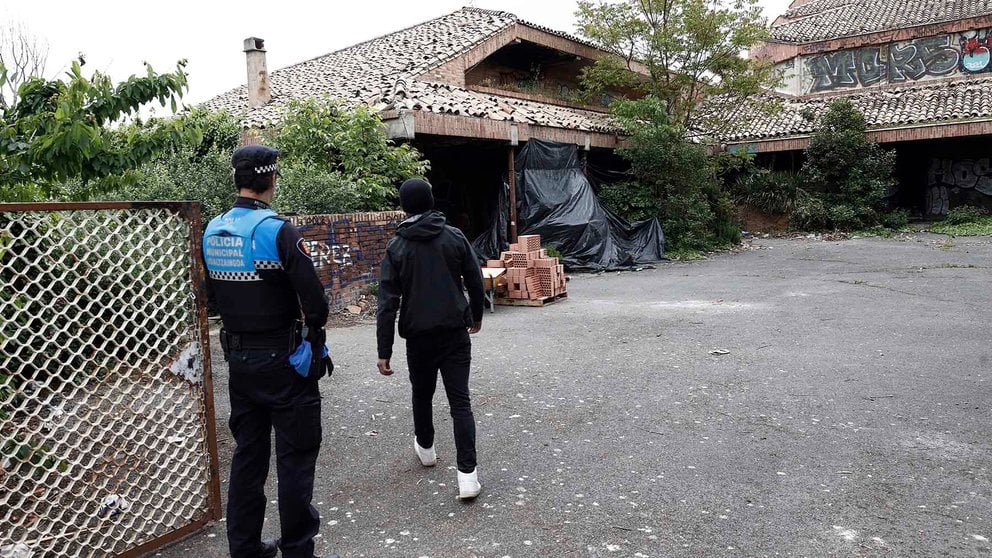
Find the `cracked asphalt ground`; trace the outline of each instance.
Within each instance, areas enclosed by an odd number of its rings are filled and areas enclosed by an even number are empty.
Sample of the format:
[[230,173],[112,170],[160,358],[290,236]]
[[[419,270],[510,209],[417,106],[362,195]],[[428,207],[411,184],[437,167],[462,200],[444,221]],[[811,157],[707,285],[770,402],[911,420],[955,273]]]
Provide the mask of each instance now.
[[[483,493],[472,505],[457,502],[451,426],[440,387],[435,409],[439,466],[422,469],[412,451],[409,389],[401,346],[394,361],[399,373],[386,379],[375,372],[374,327],[365,325],[329,331],[329,341],[338,368],[332,380],[324,382],[324,442],[319,461],[314,502],[323,516],[318,551],[334,550],[347,557],[516,557],[829,556],[992,556],[992,425],[989,408],[992,397],[992,239],[914,235],[891,240],[756,240],[751,250],[690,263],[667,263],[649,271],[574,277],[568,301],[541,309],[499,307],[475,339],[472,381]],[[226,556],[223,522],[157,556]],[[222,474],[225,481],[231,452],[224,362],[214,354]],[[272,468],[266,534],[279,533]]]

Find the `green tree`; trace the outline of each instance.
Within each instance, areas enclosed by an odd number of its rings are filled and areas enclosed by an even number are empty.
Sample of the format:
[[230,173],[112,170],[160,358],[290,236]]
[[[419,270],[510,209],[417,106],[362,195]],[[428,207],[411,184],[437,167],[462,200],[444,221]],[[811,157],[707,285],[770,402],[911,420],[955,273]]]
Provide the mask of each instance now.
[[[205,222],[229,208],[236,194],[231,176],[231,155],[241,145],[241,129],[237,120],[229,114],[222,112],[211,113],[195,110],[175,118],[185,120],[183,127],[200,130],[202,141],[174,141],[164,148],[159,155],[134,170],[134,180],[109,197],[117,199],[136,201],[175,200],[195,200],[203,203],[203,218]],[[148,127],[168,125],[167,121],[157,121],[142,125]]]
[[[175,119],[154,127],[133,126],[115,130],[114,125],[137,114],[138,108],[157,99],[164,107],[169,103],[174,111],[188,84],[182,60],[173,73],[157,74],[148,64],[145,76],[132,78],[115,85],[111,78],[98,72],[87,78],[82,73],[83,58],[74,62],[65,80],[50,80],[39,77],[30,78],[19,86],[15,104],[0,110],[0,200],[23,201],[64,197],[87,199],[95,195],[114,191],[134,180],[134,169],[177,141],[196,140],[199,132],[184,119]],[[0,66],[0,87],[5,82],[6,71]]]
[[274,138],[275,145],[282,153],[280,160],[283,174],[274,203],[281,211],[303,213],[334,213],[360,211],[375,211],[395,208],[398,184],[406,179],[425,175],[429,167],[417,150],[407,144],[395,145],[385,134],[380,117],[363,105],[352,110],[335,101],[305,100],[291,103],[280,122],[280,127]]
[[720,111],[700,110],[704,102],[717,95],[725,102],[751,97],[777,82],[771,63],[747,59],[741,54],[767,38],[767,29],[756,0],[580,0],[577,12],[580,33],[610,53],[585,70],[582,77],[586,93],[597,96],[605,91],[627,91],[624,97],[611,104],[611,112],[630,137],[622,155],[631,162],[633,183],[606,189],[601,193],[606,203],[628,218],[658,217],[662,222],[669,251],[705,251],[739,241],[740,232],[730,198],[722,191],[719,178],[721,165],[694,139],[721,131]]
[[703,147],[685,140],[678,127],[668,124],[664,103],[652,97],[642,100],[616,102],[613,109],[614,114],[630,135],[626,146],[619,153],[630,162],[633,182],[614,185],[603,189],[599,195],[608,206],[629,219],[638,220],[655,217],[661,221],[666,237],[666,249],[670,252],[701,252],[740,242],[740,229],[734,221],[734,210],[728,196],[722,192],[718,178],[719,169],[716,160],[708,155]]
[[[378,116],[365,109],[350,110],[334,102],[307,101],[295,103],[285,112],[280,128],[267,132],[267,140],[282,151],[280,159],[281,174],[274,204],[281,212],[311,214],[385,210],[395,207],[396,185],[410,176],[422,176],[428,165],[410,146],[396,146],[386,137]],[[171,142],[156,156],[133,171],[134,179],[112,197],[126,200],[189,199],[202,201],[205,221],[229,208],[235,194],[231,172],[231,155],[241,144],[241,127],[236,119],[224,113],[210,114],[194,111],[171,120],[182,120],[181,127],[198,129],[203,141],[192,141],[184,138]],[[175,124],[170,120],[135,126],[142,129]]]
[[829,224],[838,228],[850,229],[877,225],[886,199],[894,185],[895,153],[886,149],[865,138],[866,122],[863,115],[848,99],[834,100],[820,120],[819,126],[806,150],[801,176],[810,189],[821,194],[825,205]]
[[577,14],[579,32],[611,53],[585,71],[583,81],[586,89],[596,94],[615,87],[634,91],[636,96],[649,96],[664,102],[668,122],[683,132],[695,128],[712,132],[721,125],[712,116],[702,117],[698,107],[707,99],[716,96],[741,99],[758,94],[777,82],[773,65],[769,62],[744,58],[742,52],[752,48],[767,37],[766,23],[757,0],[734,0],[729,3],[718,0],[579,0]]

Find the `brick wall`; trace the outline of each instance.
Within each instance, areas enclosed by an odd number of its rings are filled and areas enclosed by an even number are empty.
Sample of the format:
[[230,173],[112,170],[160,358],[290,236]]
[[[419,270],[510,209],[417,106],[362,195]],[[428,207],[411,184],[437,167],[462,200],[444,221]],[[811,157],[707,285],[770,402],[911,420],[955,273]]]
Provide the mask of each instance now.
[[393,235],[398,224],[406,218],[404,212],[384,212],[380,213],[356,213],[352,214],[296,216],[289,218],[300,230],[309,248],[315,267],[327,294],[332,312],[336,312],[357,301],[362,294],[366,293],[369,284],[378,280],[379,265],[384,255],[386,245]]

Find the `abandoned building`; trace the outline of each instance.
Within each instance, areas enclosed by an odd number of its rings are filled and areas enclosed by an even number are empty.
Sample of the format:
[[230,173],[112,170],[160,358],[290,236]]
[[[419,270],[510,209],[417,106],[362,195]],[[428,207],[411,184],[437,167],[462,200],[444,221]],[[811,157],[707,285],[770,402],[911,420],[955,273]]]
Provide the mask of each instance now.
[[608,95],[591,105],[580,101],[577,95],[581,70],[606,54],[587,41],[518,19],[514,14],[474,8],[465,8],[436,19],[288,67],[267,72],[263,40],[249,37],[245,42],[249,83],[206,102],[207,109],[224,110],[241,117],[249,136],[278,125],[279,116],[291,99],[334,98],[371,107],[380,113],[392,138],[412,143],[431,163],[430,178],[438,201],[453,222],[473,236],[486,227],[519,147],[532,138],[578,145],[588,161],[614,162],[613,151],[622,140],[607,114]]
[[848,98],[865,115],[871,139],[896,150],[899,187],[894,202],[924,216],[942,215],[961,204],[992,206],[992,3],[967,0],[794,0],[788,11],[773,23],[770,40],[751,55],[771,59],[781,71],[782,83],[776,94],[781,110],[769,112],[746,106],[738,108],[723,139],[729,151],[759,153],[759,158],[779,168],[795,168],[815,129],[817,118],[836,97]]

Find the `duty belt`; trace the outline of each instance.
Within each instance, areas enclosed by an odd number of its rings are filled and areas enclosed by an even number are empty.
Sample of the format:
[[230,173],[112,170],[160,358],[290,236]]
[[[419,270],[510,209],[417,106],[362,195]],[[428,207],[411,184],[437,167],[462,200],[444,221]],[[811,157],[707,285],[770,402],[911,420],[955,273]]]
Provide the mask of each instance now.
[[257,350],[286,350],[291,353],[295,351],[302,339],[300,326],[295,324],[292,329],[286,331],[233,333],[221,328],[220,335],[220,340],[225,356],[232,351]]

